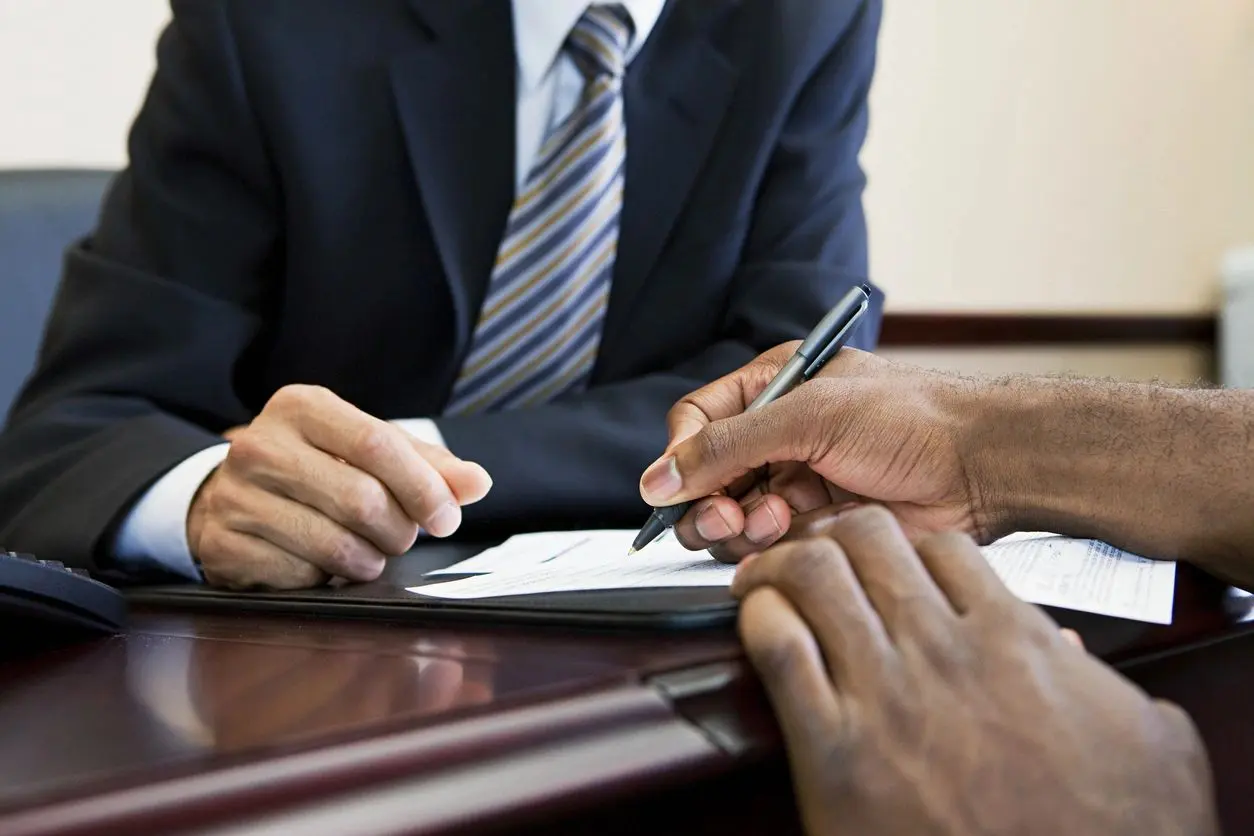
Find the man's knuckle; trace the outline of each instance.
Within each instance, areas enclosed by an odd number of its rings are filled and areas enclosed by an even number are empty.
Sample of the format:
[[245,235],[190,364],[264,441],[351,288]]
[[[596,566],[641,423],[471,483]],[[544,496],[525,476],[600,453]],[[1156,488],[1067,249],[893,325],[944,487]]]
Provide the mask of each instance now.
[[335,398],[331,391],[326,386],[306,384],[292,384],[286,387],[281,391],[286,391],[292,404],[299,407],[317,406],[325,403]]
[[1162,716],[1176,748],[1191,751],[1204,751],[1199,730],[1195,721],[1191,715],[1179,705],[1173,702],[1160,698],[1154,700],[1154,704]]
[[963,532],[953,530],[930,534],[921,542],[921,546],[925,545],[942,554],[955,554],[978,551],[978,546],[971,536]]
[[1009,642],[1013,643],[1017,634],[1019,622],[1019,605],[1023,603],[1018,599],[1011,597],[1010,601],[994,602],[981,606],[969,613],[966,620],[969,621],[977,637],[982,637],[986,642],[1001,644]]
[[194,500],[205,510],[207,518],[211,518],[234,514],[239,510],[241,503],[238,493],[233,484],[220,478],[214,478],[211,483],[206,483]]
[[1154,698],[1154,704],[1167,723],[1174,727],[1189,729],[1194,729],[1193,720],[1184,709],[1177,704],[1166,699]]
[[764,678],[777,679],[787,682],[806,662],[809,651],[801,637],[791,633],[772,633],[766,636],[747,636],[745,642],[746,652],[754,666]]
[[873,537],[884,535],[899,527],[897,520],[884,506],[876,504],[866,504],[850,511],[841,519],[840,529],[850,534]]
[[307,405],[309,401],[312,387],[300,384],[290,384],[282,387],[275,391],[269,400],[267,406],[274,410],[282,412],[299,409]]
[[413,487],[414,495],[425,513],[431,513],[441,508],[445,504],[456,500],[447,481],[438,472],[430,471],[420,475],[413,480]]
[[830,539],[821,537],[789,544],[781,548],[786,549],[780,560],[780,581],[791,589],[801,591],[824,587],[828,584],[838,561],[843,559],[843,553],[836,543]]
[[689,395],[674,404],[668,411],[666,417],[667,427],[673,427],[684,418],[688,410],[691,409],[690,402],[691,395]]
[[421,530],[418,524],[410,522],[389,529],[382,534],[381,546],[383,551],[390,555],[397,556],[403,554],[414,546]]
[[259,431],[249,429],[243,431],[233,438],[228,449],[227,458],[231,464],[244,470],[245,472],[268,461],[272,454],[272,449]]
[[674,404],[668,411],[667,418],[668,426],[674,426],[682,422],[686,422],[698,419],[704,416],[703,401],[705,397],[705,390],[701,389],[691,393]]
[[1061,635],[1057,624],[1052,620],[1038,606],[1019,600],[1012,600],[1004,609],[1006,619],[1013,623],[1014,632],[1023,645],[1043,650],[1051,649],[1066,641]]
[[311,563],[300,561],[292,570],[291,580],[293,588],[307,588],[316,586],[325,582],[327,573]]
[[1022,664],[1028,664],[1043,658],[1049,658],[1068,642],[1056,624],[1037,607],[1015,598],[981,608],[977,617],[970,619],[964,631],[965,640],[989,657]]
[[282,386],[272,393],[266,403],[262,413],[271,412],[282,412],[291,406],[297,398],[296,386]]
[[878,504],[865,504],[844,512],[827,527],[826,534],[838,544],[865,543],[877,544],[887,542],[889,537],[900,530],[899,523],[890,511]]
[[362,527],[370,529],[380,526],[386,521],[388,515],[389,501],[386,489],[376,481],[366,478],[348,490],[343,500],[343,522],[353,527]]
[[393,448],[394,437],[387,426],[381,426],[371,422],[362,428],[358,433],[353,443],[354,454],[363,461],[377,461],[390,454]]
[[971,671],[978,666],[979,658],[977,650],[967,638],[960,633],[942,629],[914,637],[913,642],[924,657],[932,670],[943,680],[952,683],[966,678]]
[[226,530],[211,520],[206,522],[201,532],[197,545],[197,557],[203,564],[215,564],[226,554],[225,543]]
[[328,572],[334,575],[342,575],[350,571],[356,563],[360,550],[357,539],[347,532],[338,531],[326,536],[320,546],[319,551],[322,567]]

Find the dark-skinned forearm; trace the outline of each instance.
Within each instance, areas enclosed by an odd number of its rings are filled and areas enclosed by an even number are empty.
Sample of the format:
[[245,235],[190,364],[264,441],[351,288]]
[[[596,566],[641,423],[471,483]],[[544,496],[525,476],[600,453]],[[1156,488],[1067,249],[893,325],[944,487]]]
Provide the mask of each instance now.
[[1016,378],[972,384],[975,400],[967,410],[969,433],[963,444],[972,490],[977,496],[981,532],[987,539],[1015,530],[1038,530],[1102,539],[1136,553],[1159,558],[1186,560],[1235,583],[1254,586],[1254,391],[1177,388],[1084,380]]

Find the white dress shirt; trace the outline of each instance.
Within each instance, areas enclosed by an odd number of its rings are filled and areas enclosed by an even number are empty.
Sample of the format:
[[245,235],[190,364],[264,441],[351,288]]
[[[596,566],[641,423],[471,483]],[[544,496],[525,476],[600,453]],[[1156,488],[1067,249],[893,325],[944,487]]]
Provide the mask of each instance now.
[[[585,81],[574,61],[561,50],[569,33],[590,4],[589,0],[513,0],[514,39],[517,65],[516,156],[516,191],[525,182],[535,155],[547,134],[564,120],[577,106]],[[123,522],[114,545],[114,556],[120,567],[138,572],[156,566],[194,580],[202,579],[190,553],[185,526],[191,504],[201,484],[225,458],[229,445],[225,443],[204,449],[181,462],[165,474],[141,497]],[[627,58],[630,63],[653,29],[666,0],[618,0],[631,16],[636,33]],[[443,446],[443,438],[435,422],[428,418],[401,419],[393,422],[421,441]]]

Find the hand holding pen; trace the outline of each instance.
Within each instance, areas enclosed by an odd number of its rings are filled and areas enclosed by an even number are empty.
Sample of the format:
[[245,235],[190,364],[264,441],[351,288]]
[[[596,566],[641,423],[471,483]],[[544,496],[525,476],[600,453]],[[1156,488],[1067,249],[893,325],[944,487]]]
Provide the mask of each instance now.
[[[772,352],[760,359],[759,364],[746,368],[761,371],[771,367],[771,360],[779,361],[770,379],[744,411],[749,412],[760,410],[819,373],[849,340],[869,307],[871,289],[864,285],[852,290],[825,316],[805,340],[785,359]],[[781,498],[761,491],[759,497],[748,495],[740,498],[748,501],[745,511],[749,512],[742,535],[752,542],[754,533],[761,533],[763,542],[776,540],[786,527],[778,518],[789,515],[790,510],[786,504],[780,509]],[[633,542],[632,552],[638,551],[658,539],[678,523],[693,506],[692,500],[657,507]],[[679,476],[668,471],[674,467],[673,459],[664,459],[650,468],[642,481],[642,490],[648,500],[652,482],[658,486],[669,477]],[[818,479],[815,483],[808,488],[803,484],[797,486],[819,506],[829,504],[834,498]],[[672,438],[681,437],[689,433],[675,423],[684,421],[682,403],[671,414]],[[713,507],[707,502],[694,522],[699,531],[704,523],[712,529],[719,521],[705,518],[704,512]],[[725,521],[727,529],[734,532],[737,520]],[[770,531],[772,517],[778,530]],[[761,531],[752,531],[755,521]],[[752,515],[760,507],[763,513]],[[708,541],[719,538],[704,536]]]

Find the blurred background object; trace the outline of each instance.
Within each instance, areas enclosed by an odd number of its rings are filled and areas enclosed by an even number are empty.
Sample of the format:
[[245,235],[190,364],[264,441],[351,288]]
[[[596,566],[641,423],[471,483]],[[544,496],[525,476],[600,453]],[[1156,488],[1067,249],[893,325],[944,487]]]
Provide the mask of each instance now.
[[1231,250],[1224,258],[1222,272],[1224,295],[1220,326],[1219,357],[1220,382],[1227,387],[1254,388],[1254,245]]

